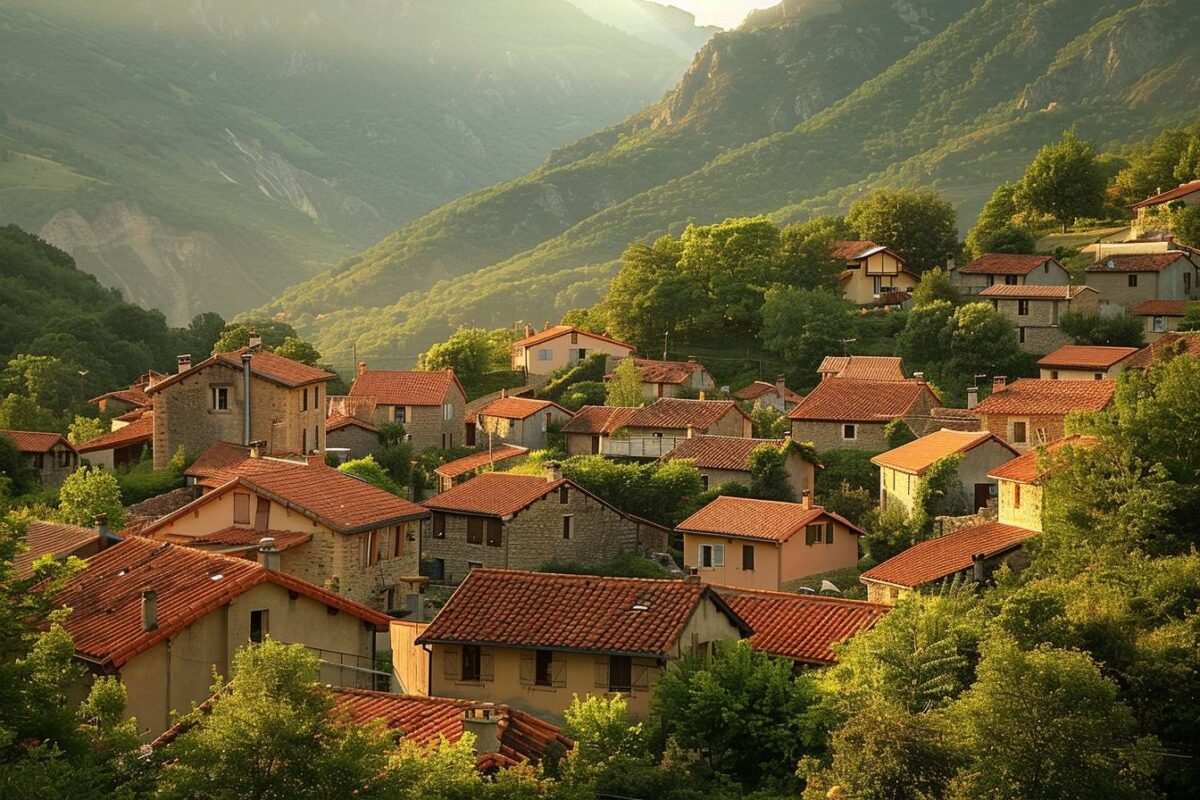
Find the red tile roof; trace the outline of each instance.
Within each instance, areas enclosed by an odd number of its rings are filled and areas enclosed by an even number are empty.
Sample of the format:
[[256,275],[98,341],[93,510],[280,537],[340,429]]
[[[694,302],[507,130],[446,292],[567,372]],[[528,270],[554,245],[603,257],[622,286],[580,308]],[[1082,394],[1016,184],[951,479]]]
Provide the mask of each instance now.
[[759,439],[723,436],[709,436],[701,435],[680,441],[673,450],[664,457],[665,460],[687,459],[695,461],[697,468],[736,471],[750,471],[749,460],[751,452],[760,446],[765,445],[781,448],[788,440]]
[[632,354],[635,350],[634,346],[612,338],[602,334],[592,333],[573,326],[561,325],[555,325],[514,342],[514,347],[531,347],[573,332],[578,333],[580,337],[589,337],[627,348]]
[[670,656],[699,605],[711,601],[737,626],[749,633],[749,627],[706,585],[680,580],[654,580],[485,569],[472,569],[416,643],[465,643],[520,648],[538,648],[662,657]]
[[978,296],[984,298],[1058,300],[1070,300],[1087,291],[1096,291],[1084,285],[1012,285],[996,284],[979,291]]
[[232,526],[197,538],[180,535],[170,537],[172,543],[199,547],[209,545],[240,549],[257,548],[264,537],[274,539],[276,549],[280,551],[291,549],[311,541],[313,534],[304,532],[268,530],[252,530]]
[[10,438],[22,453],[47,453],[60,444],[70,449],[75,450],[65,437],[57,433],[37,432],[0,429],[0,436]]
[[224,483],[237,475],[236,468],[250,458],[250,448],[226,442],[217,442],[210,446],[185,469],[186,476],[214,483]]
[[1111,402],[1117,384],[1112,380],[1068,381],[1029,379],[1020,379],[1009,385],[1003,390],[992,394],[976,406],[975,412],[980,415],[1064,415],[1073,411],[1098,411],[1103,409]]
[[625,428],[684,429],[691,427],[698,431],[704,431],[724,418],[726,414],[733,413],[745,419],[749,418],[733,400],[698,400],[674,398],[659,398],[653,403],[637,410],[625,423]]
[[1181,259],[1186,259],[1190,261],[1186,253],[1178,251],[1168,251],[1166,252],[1117,255],[1111,255],[1087,267],[1085,271],[1091,273],[1117,272],[1121,273],[1136,272],[1160,272]]
[[565,479],[549,482],[546,477],[493,472],[487,472],[476,476],[448,490],[423,501],[425,508],[433,510],[502,517],[508,516],[522,510],[551,492],[568,483]]
[[435,469],[435,473],[442,477],[453,478],[494,463],[525,455],[529,452],[528,448],[507,444],[501,444],[493,447],[491,451],[485,450],[443,464]]
[[25,541],[29,549],[16,554],[13,560],[13,568],[18,579],[24,579],[33,575],[33,562],[41,556],[49,554],[56,558],[68,556],[87,546],[97,543],[100,537],[96,529],[45,521],[31,521],[26,524]]
[[445,403],[451,388],[456,388],[465,400],[466,394],[452,369],[435,371],[400,371],[366,370],[355,379],[349,393],[349,397],[373,397],[379,405],[439,406]]
[[974,431],[940,430],[873,457],[870,461],[879,466],[884,466],[905,472],[920,475],[939,460],[955,454],[967,452],[989,441],[994,441],[1015,456],[1018,452],[1005,442],[987,431]]
[[583,406],[575,414],[562,428],[562,433],[575,433],[608,435],[625,426],[633,415],[639,410],[635,407]]
[[349,427],[357,427],[372,433],[378,433],[378,427],[371,423],[355,417],[339,416],[327,418],[325,424],[326,432],[331,432],[343,429]]
[[1094,369],[1108,369],[1139,350],[1135,347],[1120,347],[1073,345],[1064,345],[1036,362],[1039,367],[1048,367]]
[[899,381],[865,380],[834,377],[821,381],[813,391],[788,414],[789,418],[794,420],[883,423],[912,413],[923,396],[927,396],[931,405],[941,404],[936,395],[924,382],[911,380]]
[[1129,358],[1125,363],[1125,368],[1144,368],[1150,366],[1161,354],[1178,351],[1200,356],[1200,332],[1186,332],[1175,331],[1164,333],[1161,337]]
[[486,416],[518,420],[526,419],[544,410],[551,408],[557,409],[570,416],[571,412],[556,403],[546,400],[517,397],[501,397],[476,410],[477,416]]
[[828,665],[837,661],[832,646],[872,627],[892,609],[887,605],[825,596],[745,589],[719,586],[715,589],[739,616],[747,622],[754,632],[748,641],[754,649],[773,655],[811,664]]
[[154,426],[154,417],[152,411],[143,414],[136,420],[122,427],[80,444],[76,448],[78,452],[85,453],[131,446],[150,442],[153,438]]
[[851,260],[856,257],[859,253],[878,247],[875,242],[867,240],[840,240],[834,242],[833,258],[840,259]]
[[906,379],[901,357],[875,356],[825,356],[817,371],[820,375],[863,380],[888,381],[901,381]]
[[1053,455],[1066,446],[1089,448],[1098,444],[1098,440],[1091,436],[1072,435],[1030,450],[990,471],[988,477],[1027,484],[1037,484],[1048,470],[1039,469],[1038,462],[1044,454]]
[[1149,299],[1141,302],[1131,310],[1132,314],[1146,316],[1167,316],[1180,317],[1184,316],[1190,303],[1196,301],[1182,300],[1165,300]]
[[[768,393],[777,392],[776,384],[763,381],[756,381],[735,392],[734,397],[739,400],[754,400]],[[803,399],[803,396],[784,386],[784,402],[796,403]]]
[[1131,205],[1130,208],[1137,209],[1144,207],[1166,203],[1187,196],[1200,190],[1200,180],[1195,180],[1181,184],[1177,187],[1138,202]]
[[679,524],[676,529],[680,532],[709,534],[776,542],[785,542],[811,524],[824,519],[831,519],[849,528],[852,533],[860,535],[866,533],[841,516],[817,506],[806,508],[802,504],[729,496],[719,496]]
[[[168,639],[257,585],[272,583],[307,596],[385,630],[391,618],[348,599],[284,573],[266,569],[253,561],[210,553],[185,547],[132,537],[88,559],[86,568],[55,596],[55,605],[73,609],[63,625],[73,639],[77,653],[110,667],[119,667],[135,656]],[[141,593],[145,588],[156,591],[158,628],[148,632],[143,630],[141,614]]]
[[238,370],[242,369],[241,357],[243,353],[251,353],[251,372],[254,376],[289,387],[297,387],[331,380],[334,376],[330,373],[278,355],[265,350],[254,350],[248,347],[234,351],[215,355],[202,361],[184,372],[171,375],[147,387],[145,391],[149,395],[157,392],[211,366],[218,364]]
[[987,522],[919,543],[863,573],[860,579],[865,582],[880,582],[897,586],[911,588],[939,580],[971,568],[975,556],[992,558],[1017,548],[1035,532],[1028,529],[996,522]]
[[144,386],[133,386],[127,389],[117,390],[100,395],[89,400],[89,404],[98,404],[101,400],[115,399],[139,408],[149,408],[153,405],[151,400],[144,390]]
[[960,274],[1026,275],[1050,261],[1062,268],[1062,264],[1050,256],[1031,254],[1016,254],[986,253],[957,269]]
[[[641,373],[642,383],[681,384],[691,380],[694,373],[698,371],[705,371],[705,367],[698,362],[653,360],[634,357],[633,361]],[[612,372],[604,377],[611,378]]]

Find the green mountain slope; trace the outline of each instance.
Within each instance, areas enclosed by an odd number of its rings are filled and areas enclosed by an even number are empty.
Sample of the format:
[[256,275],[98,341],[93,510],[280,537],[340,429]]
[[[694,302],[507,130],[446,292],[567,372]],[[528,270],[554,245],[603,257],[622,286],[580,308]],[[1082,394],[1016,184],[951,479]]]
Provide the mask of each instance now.
[[231,313],[253,306],[412,218],[468,191],[517,175],[538,163],[553,148],[622,118],[661,95],[683,72],[688,59],[599,22],[565,0],[470,0],[381,3],[370,0],[166,0],[149,4],[136,0],[7,0],[0,13],[0,218],[36,231],[73,254],[82,267],[141,303],[161,307],[176,322],[203,308]]
[[[418,220],[336,270],[291,290],[269,308],[316,337],[323,350],[339,356],[357,341],[359,352],[413,354],[462,323],[505,324],[520,318],[538,322],[599,298],[625,243],[678,229],[687,222],[766,212],[784,220],[842,209],[864,190],[889,185],[934,186],[955,201],[965,227],[998,181],[1015,178],[1037,149],[1072,125],[1107,149],[1193,118],[1200,98],[1200,52],[1190,44],[1200,29],[1200,6],[1192,0],[988,0],[982,3],[938,4],[950,19],[939,29],[931,28],[880,70],[853,82],[844,95],[814,101],[810,115],[779,103],[781,96],[804,97],[809,73],[785,68],[795,42],[812,36],[830,47],[807,57],[841,75],[851,70],[834,32],[850,12],[870,13],[877,23],[855,18],[850,32],[862,42],[895,31],[884,13],[907,14],[906,2],[845,3],[839,12],[827,3],[798,3],[797,15],[717,37],[700,52],[684,80],[664,101],[620,126],[567,147],[526,178],[470,196]],[[768,120],[782,120],[773,132]]]

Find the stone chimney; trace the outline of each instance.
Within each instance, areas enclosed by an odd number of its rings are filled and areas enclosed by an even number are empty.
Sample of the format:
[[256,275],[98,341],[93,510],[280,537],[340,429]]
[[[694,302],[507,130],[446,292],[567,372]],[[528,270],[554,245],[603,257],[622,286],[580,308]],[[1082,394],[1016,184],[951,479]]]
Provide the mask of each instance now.
[[1000,393],[1006,389],[1006,376],[995,376],[993,379],[992,394]]
[[477,706],[464,710],[462,722],[464,733],[469,732],[475,735],[475,754],[498,753],[500,749],[499,724],[499,711],[493,707],[487,706]]
[[261,459],[263,454],[262,449],[265,443],[262,441],[255,441],[250,444],[249,451],[249,457],[253,459]]
[[526,323],[524,327],[524,334],[525,338],[533,336],[534,332],[534,327],[532,324]]
[[775,381],[775,388],[777,393],[781,400],[785,397],[786,387],[786,376],[783,374],[779,374]]
[[545,475],[547,482],[554,483],[562,479],[563,476],[560,462],[554,461],[546,462],[545,469]]
[[686,438],[690,439],[695,437],[695,429],[693,425],[690,424],[686,426]]
[[956,268],[956,259],[954,253],[947,253],[945,258],[946,266],[946,271],[949,272]]
[[192,365],[192,358],[191,354],[181,354],[177,356],[177,373],[183,373],[190,369]]
[[264,537],[259,540],[258,555],[258,561],[266,570],[279,571],[281,568],[281,556],[273,537]]
[[325,454],[318,451],[314,451],[309,453],[305,454],[305,460],[308,467],[317,467],[325,465]]
[[974,409],[978,404],[978,394],[979,390],[977,386],[972,385],[967,388],[966,393],[966,401],[968,409]]
[[699,400],[704,401],[706,398],[706,393],[704,390],[700,390],[698,397]]
[[157,614],[156,591],[147,588],[142,590],[141,595],[141,620],[142,630],[147,632],[156,630],[158,626]]
[[692,364],[697,364],[698,360],[696,356],[690,354],[687,358],[687,363]]
[[508,397],[508,393],[506,388],[502,388],[500,392],[500,398],[506,398]]
[[367,369],[367,363],[364,361],[360,361],[358,364],[358,369],[357,373],[359,377],[363,376]]
[[107,527],[108,517],[106,513],[98,513],[93,518],[93,526],[99,538],[99,545],[100,549],[104,549],[114,542],[115,538],[109,528]]
[[254,331],[255,332],[250,332],[249,337],[248,345],[250,349],[256,351],[261,350],[262,346],[262,337],[258,332]]
[[805,510],[809,510],[813,508],[812,490],[803,490],[801,504]]

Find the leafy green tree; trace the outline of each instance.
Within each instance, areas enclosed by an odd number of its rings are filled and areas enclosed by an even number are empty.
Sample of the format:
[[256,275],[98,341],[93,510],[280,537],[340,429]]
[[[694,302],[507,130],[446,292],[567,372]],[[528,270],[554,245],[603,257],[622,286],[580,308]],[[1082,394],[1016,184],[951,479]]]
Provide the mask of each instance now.
[[838,274],[846,267],[844,262],[832,256],[836,241],[857,239],[857,234],[853,232],[843,217],[823,216],[787,226],[780,231],[780,252],[779,277],[784,284],[807,289],[822,288],[836,290]]
[[[14,441],[6,435],[0,434],[0,482],[7,486],[7,492],[12,497],[17,497],[35,490],[39,485],[39,478],[32,465],[30,458],[20,451]],[[4,493],[0,491],[0,511],[2,511]]]
[[644,351],[651,351],[662,343],[664,335],[677,333],[690,327],[690,319],[701,299],[698,283],[678,269],[683,247],[678,240],[670,236],[662,236],[652,244],[632,243],[621,256],[621,268],[613,280],[603,304],[603,314],[609,325],[609,332],[618,339],[632,343]]
[[1178,330],[1183,331],[1200,331],[1200,301],[1192,301],[1188,303],[1185,314],[1179,323]]
[[762,313],[761,337],[765,348],[783,358],[800,374],[806,377],[814,374],[821,360],[828,354],[841,351],[841,343],[852,320],[853,304],[824,289],[802,289],[790,287],[776,287],[766,293]]
[[974,258],[986,253],[1032,253],[1035,246],[1035,239],[1031,230],[1015,222],[1019,212],[1016,200],[1017,183],[1004,183],[995,190],[983,208],[975,226],[967,233],[966,248],[968,256]]
[[67,438],[71,443],[76,445],[84,443],[103,435],[106,431],[105,427],[101,421],[95,418],[76,415],[70,426]]
[[33,403],[54,413],[59,414],[79,404],[82,399],[83,389],[82,376],[76,364],[52,356],[20,354],[10,360],[0,377],[0,384],[9,392],[23,395]]
[[757,401],[749,412],[752,425],[752,433],[755,438],[778,439],[783,437],[790,429],[790,422],[787,417],[774,406],[761,403]]
[[791,502],[796,501],[795,493],[790,483],[790,478],[786,466],[787,453],[780,448],[769,444],[762,444],[752,450],[749,457],[749,466],[751,477],[751,493],[755,498]]
[[908,443],[916,440],[917,436],[907,422],[903,418],[898,418],[891,421],[884,426],[884,437],[889,449],[894,449]]
[[311,366],[316,367],[322,356],[313,345],[294,336],[288,336],[274,350],[274,354]]
[[472,383],[487,373],[510,369],[510,355],[513,338],[512,331],[507,328],[488,330],[481,328],[460,328],[444,342],[433,345],[419,357],[417,367],[421,370],[438,370],[453,369],[463,383]]
[[605,405],[616,407],[638,407],[644,405],[645,401],[642,393],[642,372],[632,358],[626,358],[619,362],[613,371],[612,375],[607,384],[606,390]]
[[601,381],[581,381],[572,385],[560,394],[559,403],[569,410],[576,411],[585,405],[605,405],[607,401],[607,385]]
[[37,404],[35,400],[27,395],[14,393],[6,396],[0,402],[0,428],[12,430],[39,431],[55,432],[59,429],[58,421],[53,413]]
[[864,238],[888,246],[906,259],[910,268],[919,272],[937,265],[944,265],[946,254],[959,251],[956,216],[953,206],[934,191],[900,190],[880,190],[852,204],[847,215],[847,223]]
[[951,322],[956,308],[947,300],[936,300],[913,309],[907,316],[904,328],[897,338],[897,350],[906,365],[915,370],[924,371],[928,376],[940,364],[948,361],[950,354],[950,338]]
[[1129,164],[1113,180],[1114,189],[1125,206],[1138,202],[1197,176],[1189,154],[1194,152],[1196,137],[1193,133],[1182,129],[1167,129],[1159,133],[1149,147],[1135,152],[1130,159]]
[[124,511],[119,483],[115,475],[98,467],[80,467],[66,478],[59,491],[59,514],[63,522],[90,528],[96,516],[103,514],[107,516],[108,526],[115,531],[124,526]]
[[1120,346],[1139,347],[1144,346],[1143,333],[1143,324],[1140,319],[1127,313],[1111,316],[1088,312],[1066,311],[1060,319],[1060,329],[1077,344],[1086,345]]
[[1172,230],[1179,242],[1192,247],[1200,247],[1200,207],[1194,206],[1186,206],[1172,213]]
[[717,331],[726,330],[748,335],[756,333],[760,324],[760,312],[766,287],[779,281],[780,230],[768,218],[761,217],[730,219],[718,224],[703,226],[689,225],[680,238],[681,250],[678,269],[699,287],[701,301],[694,310],[694,324],[701,329]]
[[260,337],[264,348],[273,351],[284,343],[289,338],[298,339],[296,331],[288,324],[272,320],[260,319],[241,323],[228,323],[222,331],[220,336],[214,344],[211,352],[213,356],[219,353],[236,351],[249,345],[252,334],[256,334]]
[[1015,196],[1016,204],[1022,211],[1049,216],[1060,224],[1064,233],[1076,218],[1099,215],[1102,210],[1107,179],[1091,143],[1080,139],[1074,130],[1066,130],[1060,142],[1044,146],[1027,169],[1018,186]]
[[960,296],[958,289],[953,285],[946,270],[940,267],[935,267],[922,274],[920,279],[912,294],[912,302],[914,307],[922,307],[938,301],[945,301],[954,304],[958,303]]
[[865,547],[872,561],[876,563],[881,563],[907,549],[920,540],[920,534],[911,517],[902,506],[893,505],[881,510],[877,509],[865,516],[866,524]]
[[593,767],[609,763],[624,757],[640,757],[646,753],[646,733],[641,723],[633,724],[628,711],[628,702],[619,694],[612,697],[589,695],[582,700],[576,695],[564,713],[563,734],[576,743],[571,758],[577,766]]
[[817,471],[815,481],[815,494],[821,498],[845,484],[851,488],[865,489],[877,498],[879,489],[879,468],[869,461],[876,453],[858,450],[829,450],[821,452],[815,460],[825,468]]
[[403,496],[403,491],[388,472],[375,459],[371,454],[362,458],[348,461],[338,467],[339,471],[356,477],[375,487],[399,496]]
[[199,355],[206,353],[212,353],[214,347],[224,331],[227,323],[222,316],[214,312],[204,312],[192,318],[187,330],[183,331],[180,352],[187,352]]
[[1032,231],[1025,227],[1016,225],[1007,225],[985,231],[971,231],[976,234],[968,240],[976,256],[986,253],[997,253],[1024,254],[1034,252],[1036,245],[1036,239]]

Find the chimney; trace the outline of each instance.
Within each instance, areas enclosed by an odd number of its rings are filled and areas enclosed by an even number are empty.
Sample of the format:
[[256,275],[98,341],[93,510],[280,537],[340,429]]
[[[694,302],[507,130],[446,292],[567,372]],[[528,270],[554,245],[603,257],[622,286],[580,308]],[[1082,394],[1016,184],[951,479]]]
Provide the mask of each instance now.
[[993,379],[992,394],[1000,393],[1006,389],[1006,376],[995,376]]
[[812,494],[811,490],[803,490],[801,503],[803,508],[806,510],[812,509],[813,505]]
[[177,373],[183,373],[190,369],[192,364],[192,358],[190,354],[181,354],[176,357],[178,364]]
[[978,394],[979,390],[977,386],[972,385],[968,387],[966,391],[967,405],[967,409],[974,409],[978,403]]
[[704,401],[706,398],[706,393],[704,390],[700,390],[698,397],[699,400]]
[[156,592],[151,589],[143,589],[141,593],[141,618],[142,630],[147,632],[156,630],[158,626],[156,596]]
[[253,330],[249,335],[248,345],[250,349],[256,351],[261,350],[262,346],[262,339],[260,334]]
[[367,363],[364,361],[360,361],[358,364],[358,376],[360,377],[364,375],[367,369]]
[[922,371],[917,371],[913,373],[913,377],[915,380],[922,381],[924,380],[925,373]]
[[502,388],[500,392],[500,398],[507,398],[508,394],[506,388]]
[[697,585],[702,582],[698,573],[698,568],[692,567],[684,577],[684,583],[691,585]]
[[249,457],[253,459],[261,459],[263,454],[262,450],[264,442],[260,441],[255,441],[250,444]]
[[949,272],[954,270],[956,266],[956,261],[954,253],[947,253],[945,258],[946,266],[946,271]]
[[281,567],[281,557],[273,537],[264,537],[259,540],[258,555],[258,561],[265,569],[275,571],[280,571]]
[[524,335],[526,338],[530,337],[535,333],[534,328],[532,324],[526,323],[524,329],[525,332]]
[[977,583],[982,583],[985,579],[985,558],[984,554],[977,554],[972,557],[972,580]]
[[252,353],[244,352],[241,356],[243,371],[243,445],[248,446],[252,444],[251,433],[251,367]]
[[317,467],[325,465],[325,454],[315,451],[305,454],[305,458],[307,466],[312,467]]
[[781,400],[783,399],[786,391],[786,376],[783,374],[779,374],[776,379],[775,384],[776,392],[779,396]]
[[551,326],[550,322],[545,320],[544,324],[543,331],[549,330]]
[[108,518],[107,513],[98,513],[93,518],[93,526],[100,540],[99,545],[101,550],[118,540],[107,526]]
[[552,483],[559,481],[563,478],[561,464],[556,461],[551,461],[546,463],[545,468],[545,475],[547,482]]
[[690,439],[695,437],[695,430],[693,425],[690,424],[686,426],[686,438]]
[[475,706],[464,711],[462,722],[464,733],[469,732],[475,735],[475,751],[477,756],[489,753],[498,753],[500,749],[499,726],[499,711],[489,706]]

